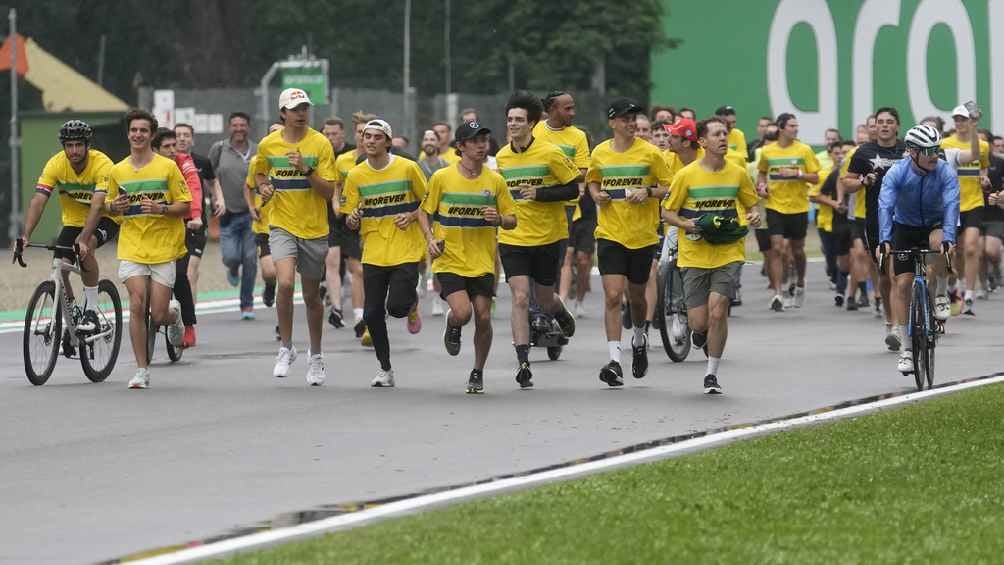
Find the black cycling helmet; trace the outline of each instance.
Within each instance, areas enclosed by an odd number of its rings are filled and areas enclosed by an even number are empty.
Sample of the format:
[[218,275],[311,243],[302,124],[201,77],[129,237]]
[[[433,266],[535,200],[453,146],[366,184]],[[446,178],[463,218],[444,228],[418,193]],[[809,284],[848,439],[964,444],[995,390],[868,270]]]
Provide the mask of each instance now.
[[86,144],[89,144],[93,136],[93,129],[86,123],[80,120],[70,120],[62,125],[59,132],[59,139],[61,143],[72,140],[77,140],[82,141]]

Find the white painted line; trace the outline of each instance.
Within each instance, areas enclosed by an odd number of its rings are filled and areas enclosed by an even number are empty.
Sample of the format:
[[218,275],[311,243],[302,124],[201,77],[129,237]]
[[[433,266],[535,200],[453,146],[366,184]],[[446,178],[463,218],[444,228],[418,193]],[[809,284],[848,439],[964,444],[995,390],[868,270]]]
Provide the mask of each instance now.
[[489,494],[598,472],[617,467],[658,459],[708,446],[792,428],[843,418],[932,397],[1004,381],[1003,375],[940,388],[912,393],[821,413],[730,430],[610,458],[570,466],[526,476],[509,478],[406,499],[364,510],[304,524],[261,532],[185,549],[171,553],[134,562],[149,565],[163,565],[184,563],[266,546],[350,527],[356,525]]
[[[239,298],[234,298],[199,302],[196,306],[196,315],[207,315],[239,311],[240,303]],[[24,321],[8,322],[0,323],[0,335],[11,333],[19,333],[23,331],[24,325]],[[298,291],[294,293],[294,304],[299,305],[303,304],[302,293]],[[123,306],[123,323],[127,322],[130,317],[128,308]],[[255,307],[264,307],[260,297],[256,297],[255,302]]]

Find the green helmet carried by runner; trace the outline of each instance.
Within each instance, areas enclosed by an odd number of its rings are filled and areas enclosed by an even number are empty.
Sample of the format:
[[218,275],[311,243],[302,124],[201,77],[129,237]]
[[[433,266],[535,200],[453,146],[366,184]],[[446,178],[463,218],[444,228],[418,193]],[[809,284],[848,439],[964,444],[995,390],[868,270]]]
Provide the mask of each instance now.
[[701,229],[700,234],[703,239],[712,244],[722,244],[733,243],[745,237],[748,232],[748,227],[739,223],[736,217],[723,216],[712,213],[705,213],[697,219],[696,223]]

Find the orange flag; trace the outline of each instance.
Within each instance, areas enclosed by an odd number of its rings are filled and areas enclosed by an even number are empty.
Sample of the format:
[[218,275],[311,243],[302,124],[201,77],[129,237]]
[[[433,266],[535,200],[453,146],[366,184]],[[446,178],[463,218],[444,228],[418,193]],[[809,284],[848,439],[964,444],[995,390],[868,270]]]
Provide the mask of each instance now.
[[[23,77],[27,72],[28,66],[25,50],[25,38],[21,35],[16,33],[16,47],[17,51],[16,72]],[[9,35],[0,48],[0,71],[10,71],[10,37]]]

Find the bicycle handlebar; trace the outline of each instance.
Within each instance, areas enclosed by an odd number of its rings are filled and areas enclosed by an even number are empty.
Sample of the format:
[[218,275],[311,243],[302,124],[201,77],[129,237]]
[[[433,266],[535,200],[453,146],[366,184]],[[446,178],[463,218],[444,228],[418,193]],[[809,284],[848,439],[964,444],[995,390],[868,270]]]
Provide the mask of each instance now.
[[947,253],[947,250],[941,250],[921,249],[915,248],[907,250],[893,250],[888,253],[884,250],[880,253],[880,269],[884,269],[889,255],[898,256],[904,256],[911,258],[916,256],[937,255],[944,255],[946,260],[946,270],[949,275],[954,274],[954,270],[952,264],[951,254]]
[[[56,251],[73,252],[74,263],[79,256],[79,248],[77,244],[71,246],[67,246],[51,244],[42,244],[27,242],[19,238],[16,242],[12,264],[16,263],[23,268],[28,267],[23,258],[23,253],[26,248],[39,248],[46,249],[50,251]],[[80,269],[84,270],[82,264]]]

